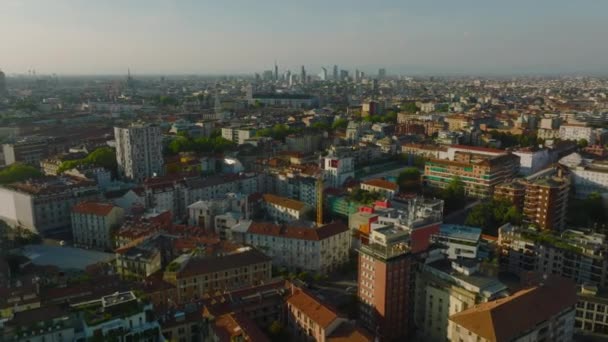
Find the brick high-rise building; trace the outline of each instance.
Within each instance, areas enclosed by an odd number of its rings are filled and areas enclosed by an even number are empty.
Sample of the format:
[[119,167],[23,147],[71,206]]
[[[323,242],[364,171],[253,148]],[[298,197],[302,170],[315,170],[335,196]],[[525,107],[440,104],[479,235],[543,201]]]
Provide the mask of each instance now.
[[495,191],[494,197],[507,199],[512,203],[522,212],[525,223],[537,225],[540,229],[547,230],[564,230],[570,184],[569,179],[563,175],[561,169],[556,169],[548,169],[524,179],[518,179],[498,185]]
[[370,236],[370,241],[368,245],[363,245],[359,250],[358,289],[358,297],[360,301],[360,316],[362,325],[375,335],[382,341],[404,340],[410,332],[410,327],[414,320],[409,316],[413,311],[413,302],[411,295],[415,289],[413,270],[415,264],[414,255],[410,253],[409,244],[410,234],[406,231],[391,227],[375,229]]

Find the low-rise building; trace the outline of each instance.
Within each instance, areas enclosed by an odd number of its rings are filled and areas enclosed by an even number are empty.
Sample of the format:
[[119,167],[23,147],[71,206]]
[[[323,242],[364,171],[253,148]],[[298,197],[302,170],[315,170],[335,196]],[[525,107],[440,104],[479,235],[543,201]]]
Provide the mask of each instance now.
[[449,260],[460,259],[477,259],[481,240],[481,236],[482,230],[479,228],[457,225],[449,224],[442,224],[440,227],[439,232],[431,237],[431,241],[439,244],[445,247],[444,252]]
[[304,219],[306,214],[312,210],[312,208],[303,202],[271,194],[264,194],[262,197],[266,213],[271,220],[281,223],[303,219]]
[[245,234],[245,243],[254,246],[273,258],[273,265],[283,267],[293,271],[301,270],[325,274],[348,262],[348,258],[351,240],[351,236],[348,228],[345,224],[338,222],[331,223],[315,228],[284,225],[277,225],[270,223],[253,222]]
[[79,202],[98,199],[99,195],[98,187],[94,182],[66,176],[51,177],[14,183],[0,187],[0,203],[4,203],[0,208],[0,217],[11,226],[23,228],[39,234],[45,235],[60,231],[65,232],[70,230],[70,213],[73,206]]
[[75,245],[90,248],[105,250],[110,250],[114,248],[113,237],[114,230],[118,228],[122,223],[124,218],[124,210],[121,208],[108,203],[98,202],[83,202],[73,206],[71,216],[72,234]]
[[508,341],[550,341],[563,342],[572,341],[573,337],[575,317],[576,291],[572,283],[565,280],[556,279],[545,284],[522,290],[510,296],[474,306],[451,316],[448,339],[452,341],[465,341],[469,342],[480,341],[493,341],[497,342]]
[[399,191],[399,187],[396,183],[382,179],[371,179],[362,181],[360,186],[362,190],[373,192],[377,192],[383,195],[385,198],[392,199],[397,192]]

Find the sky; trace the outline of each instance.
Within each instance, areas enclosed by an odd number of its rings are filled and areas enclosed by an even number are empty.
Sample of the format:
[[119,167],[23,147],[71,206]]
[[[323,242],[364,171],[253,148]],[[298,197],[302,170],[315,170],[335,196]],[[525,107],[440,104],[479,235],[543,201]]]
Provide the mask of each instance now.
[[35,69],[38,74],[124,74],[129,67],[134,74],[214,74],[259,72],[272,68],[276,59],[280,70],[298,70],[304,64],[310,73],[318,73],[322,66],[374,71],[385,66],[390,74],[439,74],[608,73],[608,0],[262,0],[0,0],[0,69],[9,74]]

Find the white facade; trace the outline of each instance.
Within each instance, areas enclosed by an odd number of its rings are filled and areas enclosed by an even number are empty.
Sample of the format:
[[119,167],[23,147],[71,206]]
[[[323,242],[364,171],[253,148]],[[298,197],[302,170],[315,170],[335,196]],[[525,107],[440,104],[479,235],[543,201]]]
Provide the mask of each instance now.
[[332,187],[338,188],[342,186],[345,181],[350,178],[354,178],[355,175],[354,170],[354,161],[352,157],[342,157],[340,158],[332,156],[327,157],[323,158],[323,165],[325,180],[326,184]]
[[[267,255],[273,258],[273,264],[281,267],[285,267],[291,270],[302,270],[325,274],[346,263],[348,258],[351,240],[351,235],[347,227],[345,227],[327,236],[323,236],[319,239],[308,239],[303,237],[299,237],[297,233],[292,234],[288,233],[274,234],[262,234],[253,232],[251,227],[244,235],[245,243],[260,249]],[[295,228],[298,229],[328,229],[324,227],[318,228]]]
[[154,125],[140,124],[133,124],[127,128],[115,127],[114,132],[116,143],[116,155],[118,167],[118,172],[121,177],[141,183],[146,177],[147,179],[156,175],[162,175],[164,170],[163,166],[162,143],[162,135],[159,127]]
[[526,176],[535,173],[548,166],[551,161],[551,157],[547,149],[543,149],[536,151],[514,151],[513,154],[520,157],[520,173]]
[[245,143],[245,140],[249,139],[255,136],[256,130],[252,128],[246,127],[225,127],[221,129],[222,136],[223,138],[234,142],[240,145]]
[[578,141],[584,138],[590,146],[596,143],[596,136],[593,128],[585,126],[579,125],[561,125],[559,131],[560,135],[560,139],[565,140],[569,140]]
[[[113,207],[110,212],[104,215],[94,211],[97,203],[91,203],[92,209],[87,212],[87,210],[74,210],[71,215],[72,229],[72,233],[75,245],[80,246],[103,250],[113,250],[115,246],[113,246],[112,239],[113,230],[119,227],[124,218],[124,210],[119,207]],[[89,203],[76,206],[86,208]],[[100,204],[103,206],[109,205],[107,204]]]

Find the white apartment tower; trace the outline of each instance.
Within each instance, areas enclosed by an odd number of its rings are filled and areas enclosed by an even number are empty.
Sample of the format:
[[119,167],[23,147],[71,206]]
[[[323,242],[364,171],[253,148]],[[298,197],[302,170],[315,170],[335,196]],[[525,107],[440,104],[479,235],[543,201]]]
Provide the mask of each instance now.
[[161,175],[163,172],[162,137],[159,126],[141,123],[134,123],[127,127],[115,127],[114,131],[116,143],[116,155],[118,167],[118,172],[120,177],[132,180],[137,182],[141,182],[146,178],[156,175]]

